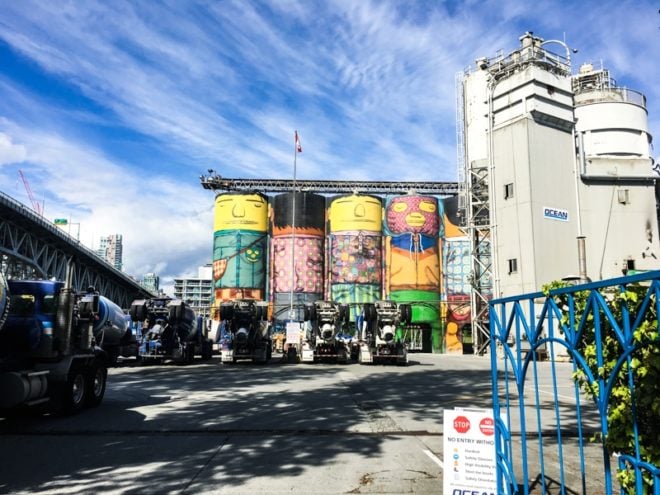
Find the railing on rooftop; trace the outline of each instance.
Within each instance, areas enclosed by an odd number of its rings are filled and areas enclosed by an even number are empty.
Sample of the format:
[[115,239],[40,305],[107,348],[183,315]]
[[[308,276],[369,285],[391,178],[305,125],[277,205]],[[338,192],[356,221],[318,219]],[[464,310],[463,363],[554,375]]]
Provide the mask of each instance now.
[[576,106],[595,103],[604,103],[608,102],[627,103],[633,104],[646,109],[646,98],[641,92],[623,87],[611,87],[608,88],[585,90],[575,94],[575,100]]

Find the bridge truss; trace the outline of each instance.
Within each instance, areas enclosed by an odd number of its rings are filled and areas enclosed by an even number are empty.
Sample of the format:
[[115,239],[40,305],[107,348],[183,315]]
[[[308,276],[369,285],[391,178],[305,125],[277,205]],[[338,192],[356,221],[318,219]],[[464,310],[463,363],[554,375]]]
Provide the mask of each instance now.
[[0,192],[0,268],[7,278],[32,279],[48,279],[65,280],[67,262],[73,260],[73,286],[78,292],[93,287],[102,295],[124,308],[128,308],[134,299],[154,296],[135,281],[100,258],[92,251],[30,209],[6,195]]

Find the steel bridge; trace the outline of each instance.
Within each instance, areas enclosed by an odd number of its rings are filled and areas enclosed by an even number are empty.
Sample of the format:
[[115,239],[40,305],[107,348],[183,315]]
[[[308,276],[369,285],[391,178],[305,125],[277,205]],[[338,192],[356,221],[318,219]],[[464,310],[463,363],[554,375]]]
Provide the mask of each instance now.
[[102,259],[93,251],[82,245],[79,241],[57,227],[24,205],[3,193],[0,193],[0,267],[7,278],[28,278],[65,280],[66,268],[70,259],[73,263],[73,285],[75,290],[80,291],[93,287],[102,295],[124,308],[128,308],[131,302],[136,299],[155,296],[137,282]]

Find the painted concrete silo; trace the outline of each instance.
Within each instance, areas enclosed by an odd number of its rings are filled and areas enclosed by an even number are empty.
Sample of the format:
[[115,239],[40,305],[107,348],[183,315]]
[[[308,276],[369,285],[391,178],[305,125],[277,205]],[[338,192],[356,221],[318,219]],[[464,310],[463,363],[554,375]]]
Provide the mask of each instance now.
[[444,348],[441,335],[440,310],[441,269],[439,239],[441,232],[441,226],[438,201],[436,197],[411,194],[404,196],[392,197],[386,203],[384,228],[385,238],[385,297],[398,302],[410,303],[413,310],[413,324],[404,329],[404,336],[413,349],[441,352]]
[[443,311],[445,326],[444,346],[447,353],[463,353],[465,345],[472,346],[471,288],[470,277],[472,269],[472,259],[470,253],[470,238],[459,228],[458,209],[458,197],[443,199],[444,221],[444,238],[442,254],[443,274]]
[[361,304],[369,302],[374,302],[382,298],[382,203],[380,198],[372,196],[355,194],[332,198],[328,211],[328,245],[327,249],[328,285],[326,293],[330,299],[337,302],[351,305],[350,315],[353,322],[362,309]]
[[271,301],[274,305],[274,320],[289,320],[291,305],[294,309],[294,321],[302,321],[304,303],[323,299],[324,290],[325,224],[325,197],[317,194],[302,192],[279,194],[272,199],[272,214],[270,248],[270,287]]
[[266,196],[258,193],[247,194],[243,193],[224,193],[215,197],[213,267],[213,278],[215,299],[214,306],[219,309],[220,302],[241,299],[264,300],[266,284],[268,206]]

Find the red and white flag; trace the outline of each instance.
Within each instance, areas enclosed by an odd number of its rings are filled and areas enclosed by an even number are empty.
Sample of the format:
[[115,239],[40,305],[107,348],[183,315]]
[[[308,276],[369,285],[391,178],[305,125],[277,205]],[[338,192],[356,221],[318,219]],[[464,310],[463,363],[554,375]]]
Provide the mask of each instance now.
[[295,147],[297,152],[302,152],[302,148],[299,137],[297,131],[295,131],[295,136],[294,134],[295,140]]

